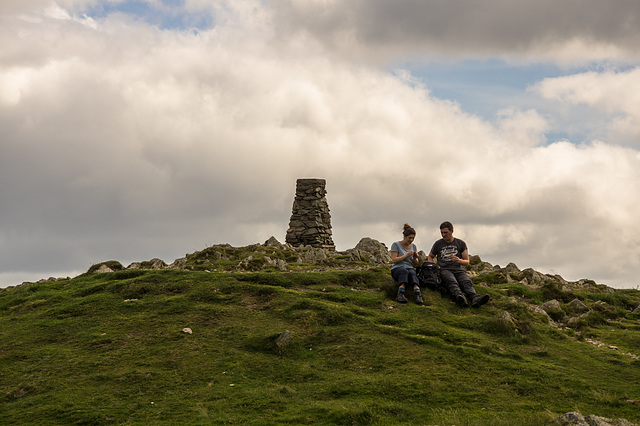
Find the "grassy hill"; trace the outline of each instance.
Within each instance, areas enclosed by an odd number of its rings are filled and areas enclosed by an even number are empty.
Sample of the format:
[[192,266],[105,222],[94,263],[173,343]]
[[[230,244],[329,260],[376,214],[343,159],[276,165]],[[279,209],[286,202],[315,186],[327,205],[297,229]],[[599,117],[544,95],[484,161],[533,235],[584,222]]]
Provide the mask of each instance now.
[[[640,292],[592,286],[567,290],[551,280],[535,289],[491,271],[473,276],[478,292],[491,294],[492,301],[479,309],[460,308],[433,291],[425,291],[425,306],[394,302],[395,289],[386,266],[360,270],[327,269],[315,272],[210,272],[194,270],[125,270],[109,273],[88,273],[75,278],[27,284],[0,291],[0,418],[3,424],[326,424],[543,425],[570,411],[640,422],[640,314],[630,311],[640,303]],[[569,328],[549,326],[548,317],[530,308],[552,298],[560,301],[561,312],[550,312],[552,319],[571,314],[570,301],[577,298],[591,309]],[[276,340],[285,330],[290,332],[291,340]]]

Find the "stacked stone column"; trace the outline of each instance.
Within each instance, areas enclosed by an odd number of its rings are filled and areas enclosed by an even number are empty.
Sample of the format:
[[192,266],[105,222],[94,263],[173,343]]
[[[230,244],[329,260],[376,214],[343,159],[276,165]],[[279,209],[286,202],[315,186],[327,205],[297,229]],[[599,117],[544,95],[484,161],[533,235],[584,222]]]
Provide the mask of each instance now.
[[323,179],[298,179],[296,183],[296,192],[292,210],[292,214],[286,236],[286,242],[294,246],[304,246],[309,245],[316,248],[335,250],[335,246],[332,239],[331,218],[326,197],[326,181]]

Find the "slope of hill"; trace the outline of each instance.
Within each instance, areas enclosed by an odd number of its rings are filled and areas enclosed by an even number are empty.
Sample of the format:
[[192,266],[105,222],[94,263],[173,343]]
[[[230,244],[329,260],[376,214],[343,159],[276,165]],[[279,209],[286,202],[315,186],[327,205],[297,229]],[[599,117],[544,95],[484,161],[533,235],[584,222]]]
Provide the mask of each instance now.
[[[112,262],[94,266],[90,272],[74,278],[31,283],[0,291],[0,416],[5,424],[401,424],[509,425],[518,424],[548,424],[569,411],[640,422],[640,312],[640,291],[614,290],[585,280],[575,283],[514,267],[499,268],[474,258],[470,273],[479,292],[492,295],[490,303],[479,309],[460,308],[435,292],[425,291],[426,306],[394,302],[395,287],[386,265],[377,263],[363,253],[336,253],[336,258],[313,260],[291,254],[289,248],[264,245],[247,248],[223,246],[225,257],[214,247],[187,256],[172,268],[150,262],[125,269]],[[240,264],[261,269],[257,272],[237,271]],[[94,274],[106,265],[122,270]],[[262,258],[254,253],[269,250]]]

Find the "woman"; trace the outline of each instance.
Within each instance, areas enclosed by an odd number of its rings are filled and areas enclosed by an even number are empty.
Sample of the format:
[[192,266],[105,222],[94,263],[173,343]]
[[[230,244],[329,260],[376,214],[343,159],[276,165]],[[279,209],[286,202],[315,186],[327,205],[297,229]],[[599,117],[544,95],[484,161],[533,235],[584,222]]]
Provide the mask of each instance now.
[[403,239],[393,243],[390,252],[393,264],[391,270],[391,274],[394,280],[399,283],[399,287],[397,297],[397,301],[401,303],[407,303],[406,290],[406,285],[412,285],[415,297],[416,304],[423,304],[418,278],[414,267],[418,262],[417,246],[413,243],[417,232],[409,225],[405,223],[403,231]]

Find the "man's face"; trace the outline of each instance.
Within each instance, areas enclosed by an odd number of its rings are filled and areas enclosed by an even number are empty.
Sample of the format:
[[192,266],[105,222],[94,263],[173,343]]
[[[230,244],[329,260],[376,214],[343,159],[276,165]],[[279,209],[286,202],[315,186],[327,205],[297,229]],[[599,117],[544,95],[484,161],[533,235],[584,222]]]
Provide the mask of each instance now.
[[449,228],[444,228],[440,230],[442,237],[445,241],[445,242],[449,243],[453,241],[454,237],[453,236],[453,231],[448,229]]

